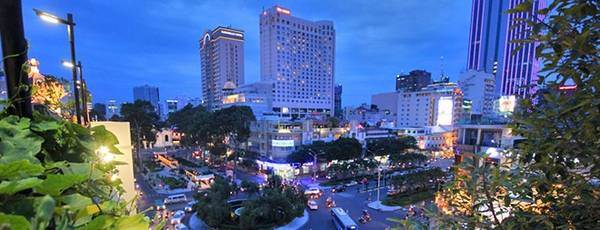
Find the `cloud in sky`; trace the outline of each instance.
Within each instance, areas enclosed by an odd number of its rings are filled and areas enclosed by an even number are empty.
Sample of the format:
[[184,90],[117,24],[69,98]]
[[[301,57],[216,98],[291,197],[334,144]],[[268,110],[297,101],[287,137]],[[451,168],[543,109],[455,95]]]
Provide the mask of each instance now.
[[76,30],[77,58],[83,62],[85,76],[94,95],[95,102],[105,102],[109,99],[132,101],[132,87],[147,84],[159,86],[162,100],[181,95],[201,96],[199,38],[207,30],[220,25],[231,26],[245,31],[245,82],[254,82],[259,80],[259,40],[258,35],[259,15],[263,8],[279,5],[290,8],[293,15],[311,20],[333,20],[336,31],[336,81],[344,86],[343,105],[354,105],[370,101],[370,95],[394,90],[394,75],[416,69],[427,69],[437,78],[442,70],[440,57],[444,56],[444,70],[453,80],[465,67],[471,1],[438,0],[368,1],[364,0],[250,1],[206,1],[184,0],[154,1],[131,0],[113,1],[23,0],[23,12],[26,36],[30,44],[29,56],[40,59],[42,72],[69,78],[71,73],[59,65],[61,60],[69,57],[66,29],[61,26],[46,24],[34,16],[32,8],[44,9],[60,16],[72,11],[77,23]]

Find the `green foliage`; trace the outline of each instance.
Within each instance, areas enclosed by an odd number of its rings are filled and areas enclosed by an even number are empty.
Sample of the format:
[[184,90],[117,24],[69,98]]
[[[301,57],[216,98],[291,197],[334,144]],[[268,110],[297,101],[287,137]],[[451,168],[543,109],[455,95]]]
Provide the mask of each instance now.
[[226,152],[229,144],[239,149],[241,144],[245,143],[250,135],[250,124],[255,118],[250,107],[244,106],[235,106],[226,108],[212,112],[201,106],[195,107],[189,105],[174,113],[170,113],[167,123],[177,128],[177,130],[185,134],[182,138],[182,143],[187,146],[197,147],[199,146],[209,150],[212,155],[217,156],[223,156]]
[[233,186],[228,182],[223,179],[216,177],[209,190],[205,193],[199,193],[194,197],[198,202],[195,206],[198,217],[204,221],[208,225],[215,228],[219,228],[227,224],[232,224],[230,206],[227,202],[233,190]]
[[393,196],[389,196],[385,198],[382,202],[384,205],[393,206],[405,206],[413,204],[417,204],[415,203],[426,200],[430,200],[434,197],[435,191],[436,190],[430,189],[428,190],[415,192],[400,194]]
[[264,189],[263,194],[256,199],[246,201],[243,206],[243,210],[239,219],[239,225],[243,229],[253,229],[264,228],[264,226],[277,226],[287,224],[295,218],[303,215],[307,199],[304,195],[302,190],[296,187],[285,186],[281,184],[281,179],[277,176],[271,176],[268,180],[268,186]]
[[428,160],[428,157],[422,154],[418,153],[403,153],[405,154],[397,153],[392,153],[394,154],[390,154],[389,159],[390,162],[395,165],[409,165],[407,164],[416,165],[420,165],[424,163]]
[[382,156],[398,154],[403,153],[407,150],[416,148],[416,139],[411,136],[403,136],[398,138],[394,138],[378,139],[370,141],[367,145],[367,149],[369,153],[378,156]]
[[256,182],[243,180],[241,184],[241,188],[243,188],[246,193],[251,196],[259,192],[259,186]]
[[101,126],[90,130],[68,122],[36,113],[33,119],[5,116],[0,119],[0,224],[1,228],[18,229],[72,229],[77,228],[100,229],[117,229],[121,227],[118,223],[134,218],[138,220],[137,224],[127,224],[128,229],[147,229],[149,224],[142,214],[130,216],[130,208],[127,203],[114,201],[123,191],[119,181],[111,181],[110,176],[119,162],[101,164],[95,152],[100,146],[105,146],[119,154],[118,150],[113,146],[117,144],[116,137]]
[[155,142],[155,130],[157,127],[159,119],[158,115],[155,111],[155,109],[151,103],[147,101],[137,100],[133,103],[124,103],[121,107],[121,112],[122,120],[130,122],[131,132],[133,142],[136,148],[137,149],[141,148],[142,141]]
[[392,177],[391,182],[392,185],[403,192],[405,191],[409,191],[427,189],[434,187],[440,183],[443,177],[447,174],[437,167],[432,169],[420,171]]
[[[526,138],[512,153],[510,158],[496,167],[488,167],[478,159],[466,166],[464,174],[456,178],[459,184],[452,183],[443,194],[449,205],[446,215],[442,215],[445,223],[466,223],[474,228],[493,225],[499,228],[600,229],[599,215],[600,211],[600,189],[590,181],[600,176],[600,141],[600,74],[600,56],[598,52],[600,45],[600,18],[598,14],[600,7],[598,1],[555,0],[537,12],[544,16],[521,20],[513,28],[527,26],[527,39],[516,41],[521,45],[537,43],[536,56],[542,63],[536,92],[520,101],[519,108],[514,115],[513,134]],[[508,11],[512,14],[531,14],[534,9],[530,0]],[[558,90],[558,86],[575,83],[577,90],[568,93]]]

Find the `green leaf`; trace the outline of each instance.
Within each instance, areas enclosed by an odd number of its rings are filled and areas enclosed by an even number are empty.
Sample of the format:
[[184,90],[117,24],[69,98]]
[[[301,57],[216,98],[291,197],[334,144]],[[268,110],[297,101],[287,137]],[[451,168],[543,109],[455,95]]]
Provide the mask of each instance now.
[[37,229],[45,229],[48,225],[50,221],[52,218],[56,204],[55,200],[54,200],[51,196],[47,195],[43,197],[36,200],[36,212],[33,223],[31,224]]
[[0,180],[13,179],[19,179],[34,176],[40,175],[45,170],[42,166],[38,164],[33,164],[27,160],[19,160],[8,163],[0,163]]
[[30,224],[25,217],[18,215],[12,215],[0,213],[0,229],[22,230],[28,230],[30,225]]
[[119,143],[117,137],[103,126],[102,125],[100,126],[96,126],[91,129],[93,137],[99,145],[106,146],[112,154],[123,154],[119,151],[120,150],[114,146]]
[[115,228],[118,229],[134,229],[145,230],[149,228],[149,222],[146,217],[142,214],[137,214],[137,215],[122,217],[117,220]]
[[92,200],[88,197],[82,195],[78,193],[74,193],[76,194],[67,195],[62,197],[62,202],[69,206],[68,208],[73,210],[77,210],[82,209],[88,206],[93,204]]
[[12,195],[20,191],[32,188],[42,183],[42,180],[37,178],[27,178],[25,179],[13,181],[3,181],[0,185],[0,194],[3,194]]
[[65,175],[58,175],[50,174],[42,183],[35,187],[35,191],[39,193],[52,195],[55,196],[59,196],[64,190],[69,188],[86,180],[87,175],[79,175],[75,174]]
[[[104,175],[104,173],[96,168],[92,168],[92,164],[90,163],[68,163],[70,164],[66,165],[60,167],[61,169],[65,175],[86,175],[91,177],[88,179],[94,180],[102,178]],[[90,170],[94,170],[91,173]]]
[[34,133],[29,129],[30,121],[28,118],[19,118],[15,116],[9,116],[11,117],[4,118],[0,120],[0,162],[10,162],[24,159],[34,163],[39,163],[39,162],[35,155],[40,152],[43,138]]
[[108,229],[114,222],[114,218],[110,217],[107,217],[106,215],[101,215],[95,218],[86,225],[85,226],[82,230],[89,230]]
[[42,120],[40,121],[36,121],[31,125],[31,129],[37,132],[44,132],[52,130],[57,130],[63,126],[58,122],[54,120]]

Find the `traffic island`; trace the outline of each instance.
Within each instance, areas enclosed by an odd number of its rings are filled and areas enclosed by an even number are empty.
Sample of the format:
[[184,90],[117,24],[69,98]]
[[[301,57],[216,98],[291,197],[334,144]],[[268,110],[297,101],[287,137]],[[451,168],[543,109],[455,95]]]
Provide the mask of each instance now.
[[402,209],[402,207],[400,206],[388,206],[381,203],[381,201],[375,201],[368,203],[368,207],[373,209],[385,212],[390,212]]

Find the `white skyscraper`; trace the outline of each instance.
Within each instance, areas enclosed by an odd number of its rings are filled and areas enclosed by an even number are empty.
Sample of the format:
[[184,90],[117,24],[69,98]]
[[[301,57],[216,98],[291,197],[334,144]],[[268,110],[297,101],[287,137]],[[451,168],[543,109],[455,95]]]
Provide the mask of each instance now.
[[333,116],[334,112],[334,94],[335,32],[332,21],[311,21],[292,16],[290,10],[279,6],[275,6],[269,9],[264,10],[260,16],[260,43],[261,65],[261,80],[265,82],[271,82],[273,86],[272,108],[274,113],[279,113],[283,116],[301,117],[318,113]]
[[202,75],[202,95],[206,106],[211,109],[221,109],[222,101],[226,93],[223,91],[231,91],[244,83],[244,36],[243,31],[224,27],[218,27],[213,30],[206,32],[200,42],[200,48]]

